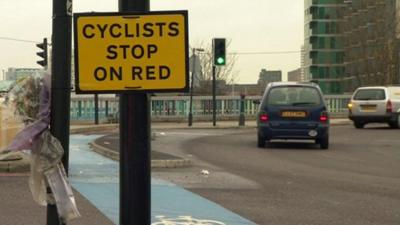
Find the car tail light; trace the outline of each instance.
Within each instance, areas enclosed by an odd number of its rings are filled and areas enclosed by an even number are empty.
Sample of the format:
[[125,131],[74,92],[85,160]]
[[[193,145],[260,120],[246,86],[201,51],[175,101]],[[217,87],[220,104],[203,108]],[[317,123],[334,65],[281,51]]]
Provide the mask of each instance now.
[[390,100],[388,100],[386,104],[386,112],[391,113],[393,109],[392,106],[392,104]]
[[347,105],[350,110],[353,106],[353,103],[351,102],[349,103],[347,104],[349,105]]
[[326,112],[322,112],[319,119],[321,123],[322,122],[327,122],[329,117],[328,118],[328,113]]
[[260,114],[259,118],[260,122],[268,122],[269,118],[267,114],[268,113],[264,113]]
[[354,105],[352,102],[349,102],[347,106],[348,106],[348,109],[350,113],[352,113],[352,109]]

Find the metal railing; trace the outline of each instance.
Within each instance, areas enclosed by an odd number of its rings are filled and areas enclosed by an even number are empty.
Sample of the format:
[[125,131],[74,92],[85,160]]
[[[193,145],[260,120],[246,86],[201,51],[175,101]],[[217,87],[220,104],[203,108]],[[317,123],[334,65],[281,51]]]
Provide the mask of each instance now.
[[[185,121],[188,117],[190,96],[156,96],[151,98],[151,112],[152,120],[161,121]],[[71,97],[71,121],[89,121],[94,120],[95,109],[94,108],[94,95],[86,95],[78,96],[76,95]],[[216,96],[216,111],[218,120],[222,120],[237,119],[240,114],[240,96]],[[99,95],[99,120],[102,122],[114,122],[118,121],[119,109],[119,98],[112,95]],[[213,112],[212,96],[193,96],[193,119],[198,121],[201,120],[212,120],[212,110]],[[347,105],[351,95],[326,95],[324,97],[332,117],[343,117],[347,115]],[[244,100],[244,114],[246,118],[254,118],[257,112],[258,105],[252,101],[261,99],[261,96],[246,96]]]

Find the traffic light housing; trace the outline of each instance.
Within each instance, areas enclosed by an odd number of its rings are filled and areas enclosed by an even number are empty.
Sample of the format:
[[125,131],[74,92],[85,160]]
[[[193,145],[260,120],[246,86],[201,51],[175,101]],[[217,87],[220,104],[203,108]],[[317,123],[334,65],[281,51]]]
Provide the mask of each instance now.
[[37,55],[41,57],[43,59],[37,61],[38,64],[44,67],[47,67],[48,63],[48,57],[47,42],[47,38],[44,38],[43,41],[43,43],[36,44],[37,47],[41,49],[41,51],[36,53],[38,54]]
[[215,66],[222,66],[226,65],[226,39],[224,38],[214,38],[213,41],[213,61]]

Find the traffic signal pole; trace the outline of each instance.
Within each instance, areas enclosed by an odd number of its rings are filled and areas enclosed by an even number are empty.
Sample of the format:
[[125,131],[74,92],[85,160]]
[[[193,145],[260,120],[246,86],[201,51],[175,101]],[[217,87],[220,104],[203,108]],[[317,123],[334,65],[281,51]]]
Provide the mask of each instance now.
[[216,67],[214,64],[212,67],[212,80],[213,78],[212,85],[212,94],[213,110],[212,114],[213,116],[213,126],[216,126],[216,106],[217,108],[216,101]]
[[220,67],[226,65],[226,39],[224,38],[213,38],[212,41],[213,61],[212,73],[212,77],[213,81],[212,81],[213,109],[213,126],[216,126],[216,106],[217,108],[216,99],[216,66]]
[[[120,225],[150,225],[151,219],[151,205],[150,152],[151,148],[150,141],[150,96],[146,93],[122,93],[120,96],[120,190]],[[119,0],[119,12],[149,12],[150,4],[149,0]]]
[[[71,0],[53,0],[52,42],[52,54],[51,73],[52,77],[51,98],[51,113],[50,130],[53,136],[59,140],[64,150],[64,155],[62,159],[62,162],[68,175],[69,157],[69,149],[70,107],[71,59],[71,33],[72,13]],[[52,204],[48,204],[47,209],[47,225],[56,225],[65,224],[60,222],[56,206]]]

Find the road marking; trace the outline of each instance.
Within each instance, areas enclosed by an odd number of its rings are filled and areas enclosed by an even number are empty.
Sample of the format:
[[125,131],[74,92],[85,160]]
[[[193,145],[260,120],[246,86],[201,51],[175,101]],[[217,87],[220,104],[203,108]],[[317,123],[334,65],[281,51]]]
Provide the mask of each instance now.
[[169,218],[165,216],[161,215],[160,216],[156,216],[156,219],[160,221],[158,221],[151,224],[154,225],[226,225],[225,223],[218,221],[214,220],[202,219],[196,219],[190,216],[179,216],[176,218]]
[[[70,154],[70,181],[74,188],[78,191],[101,211],[107,217],[116,224],[118,224],[119,208],[119,181],[118,177],[119,169],[119,164],[112,160],[99,155],[90,150],[88,144],[101,136],[89,135],[91,136],[71,135],[71,146],[79,145],[81,150],[71,149]],[[152,219],[153,225],[252,225],[256,224],[232,212],[213,202],[173,184],[162,181],[152,178],[151,184],[152,206]],[[163,215],[169,216],[162,218],[158,216]],[[180,215],[191,215],[183,217]],[[219,220],[209,220],[210,218]]]
[[164,136],[169,135],[182,135],[197,136],[208,136],[211,134],[205,133],[193,133],[177,132],[167,132],[169,133],[163,132],[159,132],[159,134]]

